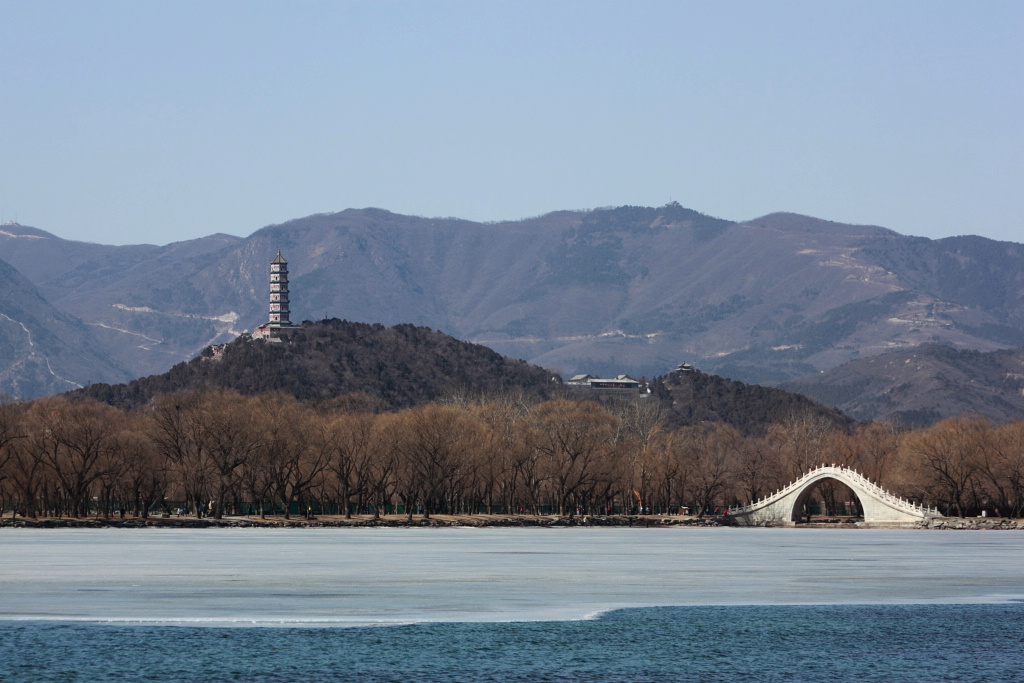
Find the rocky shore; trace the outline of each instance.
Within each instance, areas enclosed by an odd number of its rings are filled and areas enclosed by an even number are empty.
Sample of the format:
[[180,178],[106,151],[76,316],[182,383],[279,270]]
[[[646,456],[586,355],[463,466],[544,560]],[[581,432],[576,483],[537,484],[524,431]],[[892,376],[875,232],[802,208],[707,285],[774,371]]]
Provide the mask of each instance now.
[[1024,520],[1016,519],[993,518],[938,518],[921,525],[921,528],[951,530],[1024,530]]

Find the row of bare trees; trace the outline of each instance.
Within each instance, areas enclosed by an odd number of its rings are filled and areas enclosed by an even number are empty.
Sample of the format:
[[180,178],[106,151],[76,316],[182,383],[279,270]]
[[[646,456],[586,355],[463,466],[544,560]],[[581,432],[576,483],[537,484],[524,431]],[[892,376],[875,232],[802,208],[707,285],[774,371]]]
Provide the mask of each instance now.
[[[974,416],[949,419],[923,430],[905,431],[877,422],[841,432],[810,416],[798,415],[774,426],[762,437],[745,437],[727,425],[711,424],[668,430],[658,403],[640,398],[611,405],[561,399],[533,404],[512,398],[434,403],[396,412],[369,413],[350,397],[312,406],[275,393],[248,398],[222,389],[165,396],[145,409],[128,413],[94,402],[74,402],[59,396],[0,407],[0,500],[4,509],[25,516],[145,515],[182,506],[192,515],[283,514],[437,514],[516,513],[601,514],[630,512],[675,513],[687,508],[698,514],[766,496],[820,463],[849,465],[896,494],[959,516],[987,509],[998,515],[1021,516],[1024,511],[1024,422],[996,426]],[[824,482],[816,491],[824,512],[835,515],[847,509],[852,494],[840,484]]]

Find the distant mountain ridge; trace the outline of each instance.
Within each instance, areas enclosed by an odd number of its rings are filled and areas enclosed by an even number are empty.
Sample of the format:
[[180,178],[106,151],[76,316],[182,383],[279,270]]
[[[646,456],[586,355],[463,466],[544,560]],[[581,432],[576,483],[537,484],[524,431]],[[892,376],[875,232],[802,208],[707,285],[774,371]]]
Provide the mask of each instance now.
[[903,236],[878,226],[850,226],[792,214],[776,214],[736,223],[671,204],[663,207],[623,207],[585,211],[561,211],[526,220],[491,224],[397,215],[377,208],[316,215],[264,228],[243,239],[221,235],[163,246],[109,247],[68,242],[36,230],[35,239],[10,235],[32,229],[6,226],[0,236],[0,255],[30,278],[42,296],[58,309],[87,323],[104,349],[135,375],[155,374],[265,320],[269,262],[279,247],[290,263],[292,320],[338,317],[369,322],[426,325],[568,375],[574,373],[660,375],[685,360],[705,371],[749,382],[779,382],[835,367],[852,359],[932,342],[985,351],[1024,344],[1024,245],[968,236],[935,240]]
[[1024,419],[1024,348],[984,352],[954,349],[945,345],[928,344],[869,358],[855,360],[825,372],[782,383],[779,387],[809,396],[827,405],[835,406],[859,420],[895,420],[908,426],[923,426],[944,418],[965,413],[982,415],[999,422]]

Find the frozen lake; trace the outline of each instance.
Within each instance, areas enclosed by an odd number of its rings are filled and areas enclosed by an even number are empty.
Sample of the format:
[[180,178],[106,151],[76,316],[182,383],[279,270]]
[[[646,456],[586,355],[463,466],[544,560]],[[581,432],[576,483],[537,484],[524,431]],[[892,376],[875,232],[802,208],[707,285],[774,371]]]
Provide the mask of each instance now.
[[685,528],[673,529],[465,529],[203,529],[0,530],[0,620],[242,626],[353,626],[423,622],[489,622],[581,619],[615,608],[686,605],[993,603],[1024,599],[1024,533],[873,530]]

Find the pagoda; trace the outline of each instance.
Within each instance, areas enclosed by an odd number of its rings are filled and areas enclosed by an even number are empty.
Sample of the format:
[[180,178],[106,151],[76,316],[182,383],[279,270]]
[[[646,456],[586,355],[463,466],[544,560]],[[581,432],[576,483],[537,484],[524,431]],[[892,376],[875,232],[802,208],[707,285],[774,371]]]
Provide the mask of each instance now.
[[279,248],[276,257],[271,261],[270,272],[269,321],[257,327],[253,334],[253,338],[271,340],[277,340],[279,332],[284,328],[293,327],[290,321],[289,304],[288,271],[287,263]]

